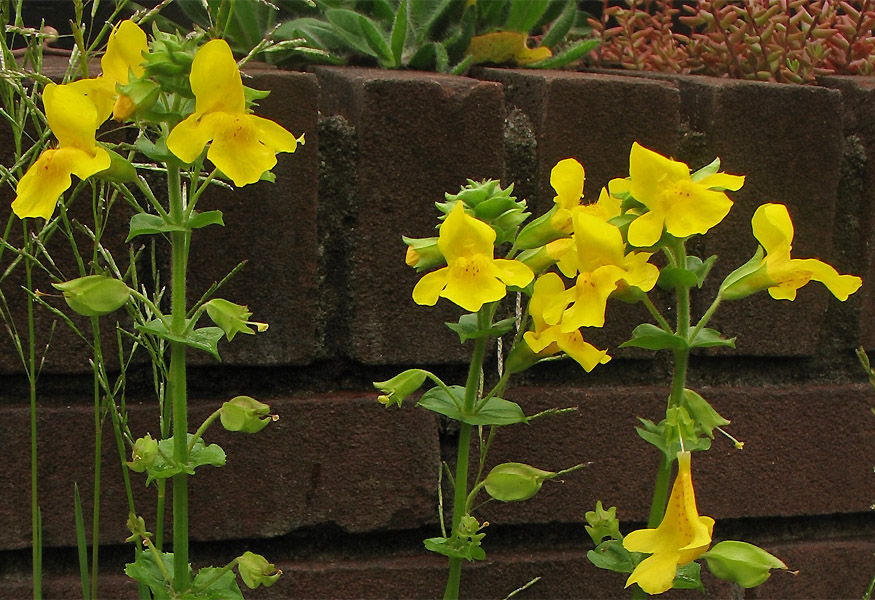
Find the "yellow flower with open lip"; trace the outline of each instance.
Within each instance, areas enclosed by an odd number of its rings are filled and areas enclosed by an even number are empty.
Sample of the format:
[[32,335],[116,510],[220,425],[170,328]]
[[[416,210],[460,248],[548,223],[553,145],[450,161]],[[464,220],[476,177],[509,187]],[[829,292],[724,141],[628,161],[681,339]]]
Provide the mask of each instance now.
[[494,244],[496,234],[493,228],[466,213],[462,202],[458,202],[439,228],[438,247],[445,258],[448,266],[424,275],[413,289],[413,300],[420,305],[434,305],[440,297],[444,297],[471,312],[479,311],[483,304],[499,300],[506,295],[506,286],[524,287],[530,283],[534,277],[532,270],[520,261],[494,258]]
[[609,185],[611,193],[615,195],[628,192],[649,210],[633,220],[628,229],[628,242],[635,247],[648,247],[658,243],[664,228],[669,234],[679,238],[705,233],[724,219],[733,203],[722,190],[738,191],[744,183],[744,177],[722,173],[715,173],[695,182],[691,177],[689,168],[685,163],[672,160],[642,146],[635,141],[630,152],[629,178],[612,180]]
[[79,80],[68,85],[86,95],[96,107],[101,123],[112,114],[115,119],[121,121],[130,116],[136,107],[128,97],[117,93],[116,84],[128,84],[130,71],[138,78],[144,74],[142,54],[148,51],[147,36],[137,24],[129,20],[124,20],[110,34],[106,51],[101,60],[102,74],[96,78]]
[[823,283],[835,297],[843,302],[863,284],[861,278],[851,275],[841,275],[831,266],[817,259],[794,259],[789,256],[795,231],[786,206],[779,204],[764,204],[757,209],[752,219],[753,234],[766,252],[763,263],[769,281],[764,282],[763,287],[768,287],[769,294],[776,299],[795,300],[797,290],[813,280]]
[[658,528],[633,531],[623,539],[623,547],[630,552],[650,553],[651,556],[641,561],[627,579],[626,587],[636,583],[648,594],[659,594],[671,589],[678,567],[691,562],[708,550],[714,525],[713,518],[698,515],[691,475],[690,452],[678,452],[678,471],[663,519]]
[[605,312],[608,297],[622,285],[638,288],[646,292],[653,288],[659,276],[658,268],[648,262],[651,252],[633,252],[625,254],[625,247],[620,230],[600,217],[578,210],[573,213],[574,233],[578,274],[575,286],[556,296],[554,301],[544,312],[545,321],[552,326],[561,322],[561,331],[568,333],[585,326],[600,327],[604,325]]
[[600,350],[584,340],[579,329],[564,333],[559,325],[548,325],[543,316],[544,312],[556,296],[564,292],[565,288],[561,279],[556,273],[547,273],[538,278],[535,282],[529,308],[534,324],[534,331],[527,331],[524,335],[524,340],[532,351],[546,357],[562,350],[582,366],[589,373],[599,364],[605,364],[611,360],[606,350]]
[[211,141],[206,157],[239,187],[258,181],[263,174],[275,166],[277,152],[294,152],[299,141],[303,144],[303,135],[299,140],[277,123],[247,113],[241,76],[230,48],[225,40],[213,39],[199,49],[192,63],[190,79],[192,91],[196,98],[195,112],[173,128],[167,139],[167,148],[185,163],[193,162],[201,153],[205,145]]
[[67,85],[57,85],[49,83],[42,94],[48,124],[58,141],[58,147],[45,150],[19,181],[16,190],[17,195],[12,204],[12,210],[19,218],[36,217],[50,219],[59,197],[72,184],[71,175],[84,179],[108,168],[112,161],[107,151],[96,144],[95,134],[100,122],[96,108],[86,96]]

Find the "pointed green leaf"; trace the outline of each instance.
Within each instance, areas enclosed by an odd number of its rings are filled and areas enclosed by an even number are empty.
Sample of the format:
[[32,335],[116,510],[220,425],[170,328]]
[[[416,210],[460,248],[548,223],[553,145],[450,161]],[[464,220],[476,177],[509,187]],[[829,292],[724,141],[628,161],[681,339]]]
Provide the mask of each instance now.
[[667,290],[673,290],[680,286],[684,288],[691,288],[698,285],[699,280],[695,272],[685,269],[677,267],[666,267],[661,270],[656,284],[662,289]]
[[451,558],[458,558],[470,561],[485,559],[486,555],[485,551],[480,546],[479,541],[463,541],[451,538],[436,537],[424,540],[424,545],[427,550],[438,553]]
[[358,51],[363,54],[377,58],[378,55],[367,40],[361,26],[361,20],[367,18],[351,10],[343,9],[330,9],[325,12],[325,17],[334,28],[334,32],[341,37],[346,44],[353,49]]
[[360,14],[360,28],[365,40],[383,65],[394,65],[394,60],[393,53],[384,33],[373,21]]
[[695,340],[690,343],[690,348],[721,347],[726,347],[735,348],[735,338],[723,338],[721,332],[708,328],[703,328],[696,336]]
[[555,46],[562,41],[574,25],[577,14],[577,9],[576,2],[566,0],[564,9],[545,35],[541,41],[541,45],[552,49]]
[[518,1],[511,3],[508,18],[505,25],[506,31],[514,31],[524,33],[528,33],[540,19],[548,7],[550,0],[527,0],[522,2]]
[[462,386],[448,386],[455,397],[456,402],[441,387],[436,387],[429,390],[421,397],[417,405],[461,422],[473,425],[507,425],[517,423],[525,423],[529,421],[518,404],[499,398],[494,397],[489,399],[479,412],[472,414],[464,414],[456,405],[463,406],[465,390]]
[[407,15],[407,0],[402,0],[396,13],[390,37],[390,44],[394,67],[400,67],[402,63],[402,54],[407,34],[407,26],[408,22]]
[[168,341],[182,343],[187,345],[212,354],[217,360],[221,360],[218,351],[218,342],[224,335],[224,331],[218,327],[207,327],[196,329],[184,335],[172,334],[160,319],[155,319],[144,324],[136,326],[137,330],[157,336]]
[[516,321],[515,317],[504,319],[493,324],[485,329],[477,329],[477,313],[469,313],[461,316],[458,323],[452,323],[446,322],[446,326],[458,334],[462,343],[469,339],[473,339],[490,336],[495,337],[500,337],[512,329]]
[[220,210],[213,210],[200,213],[196,212],[187,222],[188,228],[193,230],[203,228],[212,225],[219,225],[224,226],[223,215]]
[[599,568],[621,573],[631,573],[635,566],[632,555],[623,546],[622,541],[612,539],[601,543],[593,550],[587,551],[587,557],[593,565]]
[[599,40],[583,40],[567,49],[563,52],[547,59],[525,65],[526,68],[541,69],[556,69],[571,63],[580,59],[599,45]]
[[[200,569],[192,582],[192,590],[198,590],[195,592],[191,591],[181,596],[179,600],[243,600],[244,597],[240,589],[234,572],[229,570],[219,575],[223,570],[215,567],[205,567]],[[208,583],[208,587],[203,587]]]
[[621,348],[628,347],[637,347],[652,350],[668,349],[675,350],[683,350],[687,348],[687,342],[681,337],[673,333],[669,333],[658,327],[652,324],[645,323],[638,326],[633,330],[633,338],[620,345]]

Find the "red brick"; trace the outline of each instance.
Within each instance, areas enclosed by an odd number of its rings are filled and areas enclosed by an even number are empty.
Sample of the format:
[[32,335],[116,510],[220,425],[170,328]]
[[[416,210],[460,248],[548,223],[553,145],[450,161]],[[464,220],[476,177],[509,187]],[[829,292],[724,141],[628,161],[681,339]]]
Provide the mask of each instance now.
[[404,263],[405,246],[400,236],[424,237],[433,235],[439,213],[433,203],[444,200],[444,192],[454,193],[469,179],[500,178],[503,174],[503,130],[505,113],[500,85],[438,74],[325,67],[316,69],[322,91],[320,109],[323,116],[340,115],[355,129],[357,156],[355,180],[348,197],[319,199],[348,215],[345,264],[327,266],[326,283],[341,286],[348,305],[343,316],[348,321],[349,339],[334,342],[340,353],[367,364],[430,363],[463,363],[468,352],[442,322],[457,320],[462,310],[444,300],[435,307],[415,306],[410,294],[419,276]]
[[[316,350],[317,290],[316,264],[318,247],[316,229],[318,150],[317,119],[318,88],[315,75],[282,71],[253,71],[254,77],[245,84],[258,90],[271,90],[271,95],[257,103],[256,114],[277,122],[297,136],[305,133],[306,143],[291,154],[280,154],[275,169],[276,183],[261,182],[234,190],[215,188],[205,193],[197,206],[200,211],[221,209],[224,216],[225,227],[214,226],[193,232],[189,265],[189,302],[196,301],[212,282],[220,280],[242,260],[248,263],[216,296],[249,306],[254,320],[270,323],[269,331],[253,336],[239,335],[230,343],[220,342],[220,353],[226,365],[299,365],[311,363]],[[213,364],[214,359],[205,354],[189,352],[192,362]],[[169,247],[161,241],[163,249],[169,252]],[[203,324],[211,324],[205,316]]]
[[[230,434],[217,423],[207,432],[206,441],[222,445],[229,459],[224,468],[202,467],[190,483],[192,540],[215,540],[276,537],[304,527],[330,524],[349,532],[411,528],[436,523],[435,493],[439,456],[436,419],[424,411],[384,411],[373,395],[337,394],[313,397],[265,399],[281,419],[256,435]],[[48,398],[39,412],[39,502],[43,516],[45,546],[75,546],[73,515],[73,484],[78,481],[86,514],[91,515],[93,414],[88,408],[53,405]],[[5,490],[0,507],[0,549],[18,549],[30,545],[30,505],[29,410],[24,407],[6,407],[0,413],[8,431],[0,445],[8,465],[0,474],[0,489]],[[108,422],[105,430],[102,477],[101,542],[119,544],[128,534],[125,527],[128,512],[115,441]],[[128,406],[133,435],[157,434],[157,407],[152,403]],[[131,474],[137,509],[152,527],[155,522],[155,492],[144,489],[145,475]],[[193,430],[221,401],[192,403],[190,422]]]
[[[875,441],[875,430],[870,422],[871,390],[861,385],[709,388],[699,390],[720,414],[734,422],[726,429],[745,443],[744,451],[735,450],[730,441],[716,431],[712,449],[693,458],[693,471],[699,510],[717,519],[717,536],[722,519],[866,512],[873,499],[872,459],[867,450]],[[577,412],[500,430],[490,452],[488,469],[501,462],[515,461],[554,471],[580,463],[592,463],[582,470],[568,475],[562,485],[548,482],[535,497],[523,503],[491,503],[482,510],[482,517],[497,524],[580,523],[600,498],[606,506],[617,505],[619,517],[624,524],[646,521],[649,512],[659,453],[634,432],[638,416],[657,422],[663,418],[667,388],[640,387],[636,388],[512,388],[505,396],[518,402],[528,415],[553,407],[579,406]]]

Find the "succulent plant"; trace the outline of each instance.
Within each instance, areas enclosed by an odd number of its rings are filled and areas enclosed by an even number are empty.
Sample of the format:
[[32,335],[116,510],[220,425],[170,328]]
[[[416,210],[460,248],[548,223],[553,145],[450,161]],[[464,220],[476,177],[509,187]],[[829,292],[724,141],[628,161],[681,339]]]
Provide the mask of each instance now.
[[846,1],[842,0],[747,0],[743,3],[724,0],[698,0],[694,3],[673,2],[669,0],[626,0],[625,6],[609,6],[605,0],[601,17],[588,19],[602,45],[590,55],[590,63],[602,67],[620,67],[628,69],[701,74],[788,83],[804,83],[813,81],[817,75],[838,74],[872,74],[875,70],[875,0]]

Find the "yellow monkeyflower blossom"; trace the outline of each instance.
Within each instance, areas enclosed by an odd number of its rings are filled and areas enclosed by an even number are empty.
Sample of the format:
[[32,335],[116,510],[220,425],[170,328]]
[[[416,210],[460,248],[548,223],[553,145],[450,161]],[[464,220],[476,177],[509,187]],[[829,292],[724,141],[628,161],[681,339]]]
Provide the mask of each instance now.
[[662,522],[656,529],[644,529],[631,532],[623,540],[623,547],[631,552],[644,552],[652,555],[639,563],[627,580],[626,587],[636,583],[648,594],[659,594],[671,589],[678,567],[693,561],[707,550],[710,544],[714,521],[711,517],[698,515],[691,475],[690,452],[678,452],[678,471]]
[[584,340],[579,329],[564,333],[559,325],[548,325],[544,319],[543,314],[556,295],[564,292],[565,288],[561,278],[556,273],[548,273],[536,279],[529,307],[535,330],[524,333],[524,340],[532,351],[542,356],[547,356],[563,351],[582,366],[589,373],[599,364],[605,364],[611,360],[606,350],[600,350]]
[[[620,200],[610,195],[604,186],[597,202],[593,204],[580,204],[567,210],[560,208],[556,214],[565,210],[568,219],[571,224],[570,232],[573,232],[573,214],[578,213],[586,214],[600,219],[606,222],[612,218],[621,214]],[[547,255],[556,262],[558,269],[567,277],[575,277],[579,270],[576,247],[577,236],[572,234],[572,238],[562,238],[546,244]]]
[[673,236],[682,238],[697,234],[703,234],[723,220],[733,203],[722,190],[738,191],[744,183],[744,177],[722,173],[715,173],[695,182],[691,177],[689,168],[685,163],[672,160],[642,146],[635,141],[630,152],[629,178],[612,180],[609,185],[612,194],[630,193],[638,201],[647,207],[648,211],[634,220],[629,226],[628,240],[631,245],[639,247],[650,247],[658,242],[664,230]]
[[817,259],[794,259],[790,257],[794,232],[794,228],[786,207],[780,204],[764,204],[757,209],[752,219],[753,234],[766,252],[763,262],[769,281],[762,286],[768,288],[769,294],[776,299],[795,300],[797,290],[812,280],[822,282],[837,299],[844,301],[862,285],[861,278],[851,275],[841,275],[831,266]]
[[185,163],[193,162],[201,153],[206,144],[211,143],[206,157],[239,187],[256,182],[276,164],[276,152],[294,152],[299,142],[303,144],[303,135],[299,140],[275,122],[247,113],[241,76],[230,48],[225,40],[213,39],[199,49],[192,63],[190,79],[191,87],[196,99],[195,112],[173,128],[167,139],[167,148]]
[[636,287],[645,292],[652,289],[659,276],[658,268],[648,262],[651,252],[633,252],[624,255],[625,247],[620,229],[600,218],[584,211],[575,211],[573,215],[576,262],[576,268],[579,272],[575,285],[570,289],[557,295],[553,303],[544,312],[545,321],[552,326],[561,322],[561,331],[568,333],[585,326],[603,327],[608,297],[621,286]]
[[126,85],[129,81],[131,71],[135,77],[140,77],[144,74],[143,61],[143,53],[148,51],[147,36],[137,24],[129,20],[124,20],[110,34],[106,51],[101,60],[102,74],[96,78],[79,80],[69,85],[86,95],[95,105],[101,123],[112,114],[114,119],[121,121],[130,116],[136,107],[128,97],[118,93],[116,89],[117,84]]
[[445,258],[448,266],[424,275],[413,289],[413,300],[420,305],[434,305],[441,296],[472,312],[478,311],[483,304],[499,300],[506,295],[506,286],[524,287],[530,283],[534,277],[532,269],[517,260],[494,259],[494,243],[496,236],[494,229],[485,223],[467,214],[464,210],[463,203],[458,202],[439,229],[438,248]]
[[86,96],[67,85],[57,85],[49,83],[42,94],[48,124],[58,141],[58,147],[45,150],[19,181],[16,190],[16,197],[12,203],[12,210],[20,218],[39,217],[49,220],[60,196],[72,184],[71,175],[84,179],[110,167],[111,159],[107,151],[96,144],[95,133],[101,122],[96,108]]

